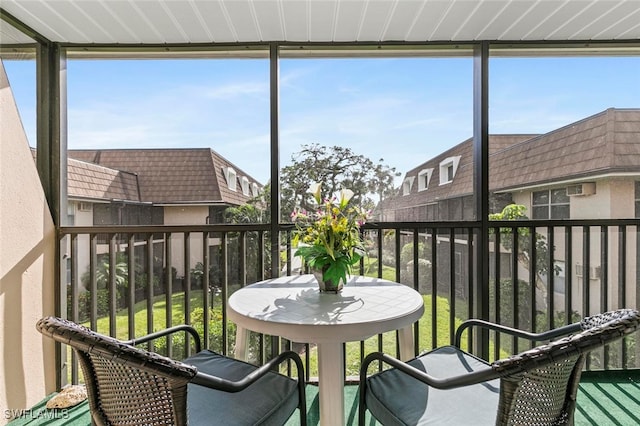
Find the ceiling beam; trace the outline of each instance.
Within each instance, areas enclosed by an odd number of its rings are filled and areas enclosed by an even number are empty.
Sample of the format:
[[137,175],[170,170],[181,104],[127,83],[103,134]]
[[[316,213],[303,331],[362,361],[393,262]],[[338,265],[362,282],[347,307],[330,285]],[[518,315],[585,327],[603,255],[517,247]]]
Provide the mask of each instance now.
[[9,13],[0,6],[0,19],[6,22],[15,28],[19,31],[31,38],[40,43],[46,44],[50,44],[51,40],[48,39],[38,32],[20,20]]

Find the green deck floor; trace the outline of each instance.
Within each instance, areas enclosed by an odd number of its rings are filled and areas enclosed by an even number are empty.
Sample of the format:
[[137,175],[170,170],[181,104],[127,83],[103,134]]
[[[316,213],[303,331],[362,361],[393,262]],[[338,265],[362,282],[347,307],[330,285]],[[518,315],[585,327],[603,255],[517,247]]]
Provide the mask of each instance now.
[[[640,425],[640,370],[630,370],[628,371],[596,372],[584,372],[582,378],[577,401],[578,405],[575,415],[575,425],[618,425],[627,426]],[[44,408],[47,398],[30,410],[25,412],[23,416],[10,422],[11,426],[61,425],[78,426],[85,426],[90,425],[90,417],[88,413],[88,404],[85,402],[66,412],[52,412]],[[356,425],[358,413],[357,386],[345,386],[345,425]],[[318,417],[318,395],[317,386],[308,385],[307,392],[308,425],[313,426],[319,424]],[[296,426],[299,422],[299,417],[295,413],[286,426]],[[366,425],[377,425],[375,421],[369,419]]]

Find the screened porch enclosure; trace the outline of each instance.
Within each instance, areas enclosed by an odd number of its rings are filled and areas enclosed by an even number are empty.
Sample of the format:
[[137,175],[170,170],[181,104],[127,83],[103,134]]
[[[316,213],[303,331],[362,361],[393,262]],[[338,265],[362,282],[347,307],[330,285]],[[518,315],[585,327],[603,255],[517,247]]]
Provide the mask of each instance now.
[[[331,167],[303,164],[301,151],[319,154],[337,147],[357,158],[351,167],[370,177],[358,194],[373,213],[361,231],[367,250],[355,273],[395,281],[412,287],[422,295],[426,313],[413,327],[416,354],[452,342],[457,325],[468,318],[479,318],[534,332],[565,325],[595,313],[640,306],[638,261],[640,256],[640,31],[640,5],[622,1],[584,3],[570,0],[555,8],[546,2],[503,0],[474,4],[462,0],[397,2],[372,0],[309,2],[282,0],[254,1],[96,2],[3,0],[0,6],[0,59],[8,81],[0,87],[4,108],[16,108],[17,120],[2,122],[3,147],[30,150],[28,162],[10,150],[0,159],[2,168],[13,173],[36,166],[39,179],[16,183],[42,194],[45,218],[51,221],[56,236],[28,236],[19,227],[1,227],[2,246],[15,248],[17,259],[2,260],[4,304],[0,314],[5,319],[21,314],[20,328],[0,331],[0,341],[36,349],[15,359],[5,355],[2,366],[18,397],[0,389],[0,406],[27,407],[66,384],[84,381],[74,354],[62,344],[49,348],[33,330],[37,317],[54,314],[124,340],[180,323],[192,323],[204,336],[203,346],[233,356],[237,326],[226,317],[227,298],[240,288],[265,279],[308,272],[293,254],[291,211],[305,201],[305,189]],[[318,382],[317,349],[313,342],[292,342],[277,336],[253,333],[249,345],[250,362],[261,364],[290,348],[301,354],[308,383]],[[638,333],[589,356],[586,370],[640,370]],[[490,332],[465,334],[462,347],[485,359],[495,360],[530,348],[530,343]],[[397,332],[345,344],[345,383],[356,383],[361,362],[369,352],[400,353]],[[25,203],[8,179],[0,190],[4,212],[27,230],[39,229],[41,204]],[[149,343],[148,348],[177,359],[190,355],[194,348],[179,336]],[[28,370],[33,353],[55,366],[55,383]],[[42,281],[24,264],[35,256],[32,250],[52,251],[42,267]],[[524,215],[509,217],[503,209],[510,205],[522,206]],[[38,288],[31,307],[21,291]],[[356,185],[350,175],[340,185]]]

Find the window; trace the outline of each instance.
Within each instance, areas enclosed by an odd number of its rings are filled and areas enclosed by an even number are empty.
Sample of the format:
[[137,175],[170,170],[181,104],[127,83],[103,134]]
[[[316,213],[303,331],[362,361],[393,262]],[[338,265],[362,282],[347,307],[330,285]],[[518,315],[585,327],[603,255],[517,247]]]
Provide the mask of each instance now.
[[95,204],[93,209],[94,225],[160,225],[164,224],[164,211],[163,207],[130,204],[110,203],[108,204]]
[[[164,208],[156,206],[131,204],[113,203],[106,204],[93,204],[93,226],[110,225],[164,225]],[[109,241],[105,238],[106,234],[102,234],[98,236],[98,244],[104,244]],[[125,234],[119,234],[118,243],[125,243],[127,238]],[[153,238],[162,238],[162,235],[156,233]]]
[[67,225],[72,226],[75,224],[75,208],[73,204],[72,203],[68,203],[67,208]]
[[475,220],[476,217],[475,212],[475,199],[473,195],[463,197],[462,201],[463,205],[463,220]]
[[236,191],[237,183],[237,175],[235,170],[231,167],[224,167],[223,170],[228,187],[231,191]]
[[259,195],[260,190],[258,184],[254,182],[251,187],[252,189],[252,193],[254,197],[260,196]]
[[432,204],[427,204],[426,209],[426,215],[425,219],[427,220],[434,221],[438,219],[438,204],[436,203],[430,203]]
[[570,216],[570,211],[569,198],[566,192],[566,188],[559,188],[556,189],[533,192],[532,199],[532,205],[533,219],[568,219]]
[[449,204],[447,200],[442,200],[444,201],[437,203],[438,209],[438,220],[444,221],[449,220]]
[[432,176],[433,168],[428,168],[430,169],[425,169],[421,170],[418,174],[418,191],[421,191],[429,189],[428,188],[431,177]]
[[463,216],[463,212],[462,199],[461,197],[455,197],[457,198],[452,198],[448,200],[449,205],[448,210],[449,215],[448,220],[462,220]]
[[440,185],[446,184],[452,182],[458,167],[461,156],[457,156],[455,157],[450,157],[440,162],[440,166],[439,170],[440,176]]
[[84,212],[91,212],[92,210],[92,203],[80,202],[78,204],[78,210]]
[[406,177],[403,183],[402,187],[402,191],[403,195],[407,195],[410,194],[411,190],[415,177],[416,176],[411,176],[413,177]]
[[243,195],[248,196],[250,195],[250,190],[249,181],[247,177],[246,176],[242,176],[241,180],[241,184]]
[[224,215],[225,209],[224,207],[216,206],[209,206],[209,215],[206,220],[207,225],[208,224],[216,224],[225,223]]

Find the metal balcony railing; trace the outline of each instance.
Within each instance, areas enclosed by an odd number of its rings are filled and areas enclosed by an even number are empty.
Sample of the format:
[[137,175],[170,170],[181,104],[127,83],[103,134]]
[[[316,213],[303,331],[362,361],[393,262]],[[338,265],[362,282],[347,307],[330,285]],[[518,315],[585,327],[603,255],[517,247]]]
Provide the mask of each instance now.
[[[569,323],[589,314],[624,307],[637,308],[639,299],[637,267],[640,241],[637,221],[631,220],[593,221],[521,221],[491,222],[486,247],[479,245],[480,226],[477,222],[403,223],[367,223],[362,230],[368,254],[360,263],[359,273],[393,280],[411,286],[422,294],[425,300],[425,315],[415,326],[416,353],[451,342],[458,324],[467,318],[476,317],[476,297],[481,292],[485,292],[490,320],[530,331],[540,331]],[[235,326],[226,318],[226,302],[230,294],[245,285],[275,276],[301,273],[299,263],[292,257],[291,224],[281,226],[276,251],[271,246],[270,225],[252,225],[62,227],[59,239],[65,251],[66,286],[61,289],[67,305],[60,308],[71,319],[111,336],[128,339],[179,323],[193,323],[203,334],[205,346],[225,354],[233,353]],[[314,347],[306,342],[289,342],[274,336],[254,335],[250,350],[253,362],[261,363],[277,351],[291,347],[303,353],[308,381],[312,379],[315,371]],[[640,368],[640,347],[632,336],[620,344],[591,355],[587,369]],[[345,345],[347,376],[355,376],[361,361],[368,352],[378,350],[398,354],[395,332]],[[526,349],[530,343],[489,334],[490,359],[496,359]],[[149,343],[149,348],[177,358],[190,354],[190,345],[181,338]],[[80,379],[76,360],[69,354],[67,379],[75,383]],[[488,260],[489,279],[478,280],[478,264]],[[466,336],[466,345],[471,348],[473,336]],[[272,252],[280,255],[278,262],[271,260]],[[271,270],[274,264],[281,265],[277,271]]]

